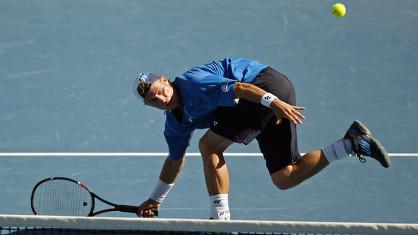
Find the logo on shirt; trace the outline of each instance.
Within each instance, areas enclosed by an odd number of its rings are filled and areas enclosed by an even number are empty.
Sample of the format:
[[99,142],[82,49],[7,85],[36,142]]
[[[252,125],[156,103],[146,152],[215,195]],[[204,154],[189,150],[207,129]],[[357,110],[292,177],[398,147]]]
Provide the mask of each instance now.
[[221,85],[222,91],[226,93],[230,90],[229,89],[228,83],[224,83],[222,84]]

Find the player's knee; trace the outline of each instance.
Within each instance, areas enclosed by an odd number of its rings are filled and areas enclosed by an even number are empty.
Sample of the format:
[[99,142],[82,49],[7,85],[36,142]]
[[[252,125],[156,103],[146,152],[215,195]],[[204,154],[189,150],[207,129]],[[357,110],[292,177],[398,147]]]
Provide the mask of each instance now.
[[289,172],[291,172],[291,166],[287,167],[286,167],[278,171],[271,174],[271,178],[273,183],[277,188],[281,190],[285,190],[291,188],[295,185],[293,181],[289,176]]
[[215,152],[215,150],[210,142],[211,141],[209,141],[203,137],[199,140],[199,144],[198,144],[201,155],[204,159],[204,157],[209,155]]
[[273,183],[278,189],[282,190],[286,190],[291,188],[293,186],[284,180],[277,180],[272,178]]
[[199,141],[198,145],[199,147],[200,152],[202,155],[202,157],[215,153],[220,153],[224,151],[218,146],[214,145],[211,140],[207,138],[206,139],[204,135]]
[[198,144],[199,149],[203,157],[204,154],[205,156],[205,154],[208,150],[209,149],[207,141],[206,141],[203,136],[199,141]]

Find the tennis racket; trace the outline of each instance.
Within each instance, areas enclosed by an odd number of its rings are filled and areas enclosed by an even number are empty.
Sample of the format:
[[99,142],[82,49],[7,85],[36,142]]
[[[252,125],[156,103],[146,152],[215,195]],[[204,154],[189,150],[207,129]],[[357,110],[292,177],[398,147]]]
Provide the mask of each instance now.
[[[84,184],[73,179],[62,177],[51,177],[42,180],[35,185],[32,191],[31,198],[31,206],[32,210],[35,215],[48,215],[71,216],[94,216],[102,213],[114,211],[136,213],[138,209],[138,206],[123,205],[119,205],[108,201],[98,196]],[[96,199],[112,207],[111,208],[95,211]],[[158,211],[154,211],[154,215],[158,215]]]

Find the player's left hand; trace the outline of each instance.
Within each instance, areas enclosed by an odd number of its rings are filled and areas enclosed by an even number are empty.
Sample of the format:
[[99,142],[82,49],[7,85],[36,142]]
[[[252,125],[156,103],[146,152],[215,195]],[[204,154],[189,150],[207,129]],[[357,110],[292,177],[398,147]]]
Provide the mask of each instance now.
[[271,102],[270,107],[273,111],[277,119],[278,120],[276,124],[280,123],[282,118],[285,118],[289,120],[295,124],[302,124],[302,120],[306,118],[299,112],[299,110],[303,110],[306,108],[299,106],[294,106],[282,101],[279,99],[275,99],[275,100]]
[[148,199],[140,205],[136,214],[138,215],[136,216],[147,218],[151,218],[155,216],[158,216],[158,212],[160,205],[161,204],[151,199]]

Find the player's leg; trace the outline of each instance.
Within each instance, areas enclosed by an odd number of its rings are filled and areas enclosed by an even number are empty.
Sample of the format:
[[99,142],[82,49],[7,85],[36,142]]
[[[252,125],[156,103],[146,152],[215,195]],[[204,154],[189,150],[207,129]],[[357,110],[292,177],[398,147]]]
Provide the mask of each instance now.
[[244,100],[240,100],[237,106],[229,107],[222,107],[217,110],[214,116],[214,119],[209,131],[201,138],[199,144],[203,159],[205,170],[205,176],[211,201],[212,217],[216,219],[229,219],[229,214],[228,201],[229,181],[228,172],[223,155],[226,148],[234,142],[248,144],[261,132],[262,126],[270,120],[273,116],[272,112],[267,107]]
[[212,131],[208,130],[199,141],[199,147],[202,157],[203,162],[205,179],[207,188],[211,202],[211,218],[225,220],[230,220],[230,214],[228,202],[229,186],[229,175],[223,154],[227,147],[233,143],[232,141],[216,134]]
[[257,138],[260,149],[266,161],[266,165],[268,169],[274,184],[280,189],[288,189],[298,184],[309,177],[323,169],[328,163],[320,150],[311,151],[302,157],[298,152],[296,126],[287,119],[283,119],[279,125],[275,124],[275,119],[273,117]]
[[212,131],[208,130],[199,141],[199,147],[203,160],[204,170],[207,188],[208,192],[210,196],[218,194],[224,194],[229,192],[229,176],[227,168],[223,154],[227,147],[233,143],[232,141],[225,138],[216,134]]
[[[286,189],[294,186],[317,173],[327,166],[328,162],[321,150],[314,150],[301,157],[298,151],[297,140],[296,125],[284,118],[280,124],[276,126],[276,120],[274,116],[263,129],[261,133],[257,138],[261,150],[266,160],[266,164],[271,176],[272,180],[277,187],[281,189]],[[284,75],[273,69],[266,70],[261,79],[256,82],[256,85],[274,94],[285,102],[292,105],[296,105],[296,93],[292,82]]]
[[[297,140],[296,125],[292,123],[287,119],[283,119],[279,125],[276,125],[276,119],[273,115],[265,124],[261,132],[257,137],[261,152],[266,160],[266,164],[275,185],[281,189],[285,189],[293,186],[324,168],[328,164],[320,150],[309,152],[298,164],[292,164],[301,158],[297,145]],[[280,99],[285,102],[292,105],[296,105],[296,93],[292,82],[284,75],[272,68],[268,68],[259,74],[259,78],[255,80],[253,84],[275,95]]]
[[326,167],[329,163],[322,151],[323,150],[318,149],[309,152],[302,156],[299,160],[294,163],[288,165],[281,169],[271,173],[271,178],[274,184],[280,189],[287,189],[295,186],[319,172]]
[[[341,139],[330,145],[326,146],[321,149],[310,151],[301,158],[298,152],[297,143],[296,126],[284,119],[280,125],[275,125],[276,120],[273,119],[263,128],[261,133],[257,138],[262,152],[266,160],[266,163],[274,183],[279,188],[284,189],[292,187],[311,177],[322,170],[332,161],[344,158],[353,153],[359,156],[361,162],[365,159],[362,155],[369,156],[379,161],[384,167],[388,167],[390,163],[388,156],[382,145],[373,137],[368,129],[358,121],[354,122],[347,131],[346,135]],[[292,82],[279,72],[269,67],[260,73],[254,84],[265,90],[274,94],[286,103],[296,105],[296,93]]]
[[[353,154],[357,155],[362,163],[367,159],[363,157],[366,156],[376,159],[383,167],[389,167],[390,163],[390,160],[384,148],[377,139],[373,137],[365,125],[358,121],[355,121],[349,128],[343,138],[330,145],[324,147],[320,150],[314,150],[309,152],[296,161],[282,168],[271,173],[272,180],[277,187],[281,189],[286,189],[295,186],[319,172],[327,166],[330,162],[342,159]],[[269,154],[274,155],[272,153],[271,149]]]

